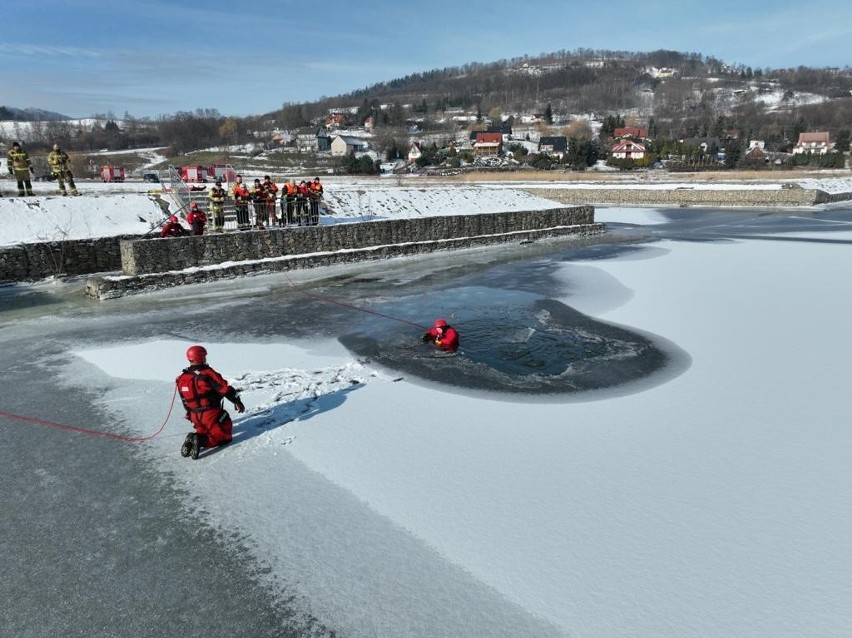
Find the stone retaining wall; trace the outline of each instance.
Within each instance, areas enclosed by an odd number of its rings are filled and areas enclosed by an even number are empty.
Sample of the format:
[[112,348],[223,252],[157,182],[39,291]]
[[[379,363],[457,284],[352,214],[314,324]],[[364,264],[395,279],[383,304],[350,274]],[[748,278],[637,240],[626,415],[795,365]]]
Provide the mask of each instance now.
[[121,269],[120,241],[128,237],[120,237],[44,242],[0,248],[0,282],[34,281],[53,276],[70,276],[88,274],[96,272],[116,271]]
[[125,241],[121,242],[122,273],[129,276],[215,265],[225,262],[239,262],[313,253],[422,242],[434,242],[472,237],[494,236],[509,233],[576,226],[594,223],[594,208],[587,206],[568,208],[452,216],[440,216],[318,226],[262,230],[174,238]]
[[[321,227],[261,231],[157,240],[122,242],[122,255],[127,258],[125,271],[142,269],[146,272],[116,276],[94,277],[87,282],[86,295],[98,299],[108,299],[153,289],[233,278],[247,275],[403,256],[437,251],[533,240],[545,237],[568,236],[579,237],[605,232],[605,225],[594,223],[594,209],[587,206],[536,211],[382,221]],[[179,267],[157,266],[156,258]]]
[[852,199],[851,193],[830,194],[819,190],[805,189],[794,187],[767,190],[749,189],[696,189],[685,187],[667,189],[631,188],[616,189],[607,187],[574,189],[568,188],[529,187],[525,189],[528,193],[566,204],[593,204],[669,206],[730,207],[764,207],[768,208],[783,207],[809,206]]

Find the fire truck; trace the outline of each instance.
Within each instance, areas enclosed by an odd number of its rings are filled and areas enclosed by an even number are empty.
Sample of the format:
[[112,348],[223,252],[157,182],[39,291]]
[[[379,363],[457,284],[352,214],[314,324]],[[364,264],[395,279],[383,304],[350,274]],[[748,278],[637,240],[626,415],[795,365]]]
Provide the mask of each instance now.
[[123,167],[113,166],[102,166],[100,173],[103,182],[125,182],[125,172]]
[[180,176],[183,181],[188,183],[193,182],[207,182],[208,172],[208,168],[200,165],[191,165],[189,166],[184,166],[180,167],[179,172]]

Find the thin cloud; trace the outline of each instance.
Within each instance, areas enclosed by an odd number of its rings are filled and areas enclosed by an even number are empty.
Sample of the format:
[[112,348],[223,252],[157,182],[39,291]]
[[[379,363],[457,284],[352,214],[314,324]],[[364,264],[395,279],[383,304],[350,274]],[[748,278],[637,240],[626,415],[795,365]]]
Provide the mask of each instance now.
[[36,45],[21,43],[0,43],[0,54],[12,56],[45,56],[78,57],[99,58],[103,56],[103,52],[96,50],[77,47],[42,45]]

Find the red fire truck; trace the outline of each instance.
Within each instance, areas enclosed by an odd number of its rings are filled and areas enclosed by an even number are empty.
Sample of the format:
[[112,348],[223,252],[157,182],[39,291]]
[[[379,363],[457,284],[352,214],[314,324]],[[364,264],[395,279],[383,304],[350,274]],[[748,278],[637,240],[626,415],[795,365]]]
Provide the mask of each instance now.
[[185,182],[207,182],[208,172],[206,167],[198,165],[191,165],[189,166],[184,166],[180,167],[179,172],[181,179]]
[[113,166],[102,166],[100,173],[103,182],[125,182],[125,172],[123,167]]

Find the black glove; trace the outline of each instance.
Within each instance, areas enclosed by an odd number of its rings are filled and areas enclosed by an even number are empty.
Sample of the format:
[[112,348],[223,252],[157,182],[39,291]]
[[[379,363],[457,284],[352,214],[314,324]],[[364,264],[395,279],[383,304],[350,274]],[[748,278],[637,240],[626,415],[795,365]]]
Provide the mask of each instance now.
[[431,336],[427,333],[426,333],[422,336],[421,340],[425,343],[426,343],[432,340]]
[[234,405],[235,409],[238,413],[242,413],[245,411],[245,407],[241,400],[237,397],[234,402]]

